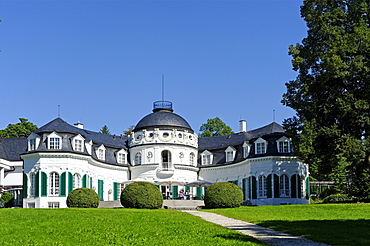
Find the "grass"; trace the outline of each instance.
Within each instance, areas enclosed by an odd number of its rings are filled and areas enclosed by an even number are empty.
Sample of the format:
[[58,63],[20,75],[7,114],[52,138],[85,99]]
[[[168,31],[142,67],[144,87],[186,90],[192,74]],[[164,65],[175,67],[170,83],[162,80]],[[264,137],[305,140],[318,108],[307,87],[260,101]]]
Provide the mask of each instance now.
[[214,212],[225,216],[251,222],[266,227],[311,239],[320,242],[326,243],[332,245],[344,246],[353,245],[370,245],[370,204],[317,204],[315,205],[297,205],[275,206],[242,207],[238,208],[205,210],[204,211]]
[[260,242],[246,235],[218,226],[186,213],[169,210],[101,209],[0,209],[1,220],[0,225],[1,230],[0,245],[90,245],[174,245],[178,246],[184,245],[265,245]]

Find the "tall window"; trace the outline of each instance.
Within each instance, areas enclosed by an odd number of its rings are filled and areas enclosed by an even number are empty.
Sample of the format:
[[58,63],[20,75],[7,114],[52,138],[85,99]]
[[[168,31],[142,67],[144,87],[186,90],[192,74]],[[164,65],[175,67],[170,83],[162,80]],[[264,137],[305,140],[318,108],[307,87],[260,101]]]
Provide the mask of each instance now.
[[59,186],[60,188],[59,179],[59,174],[55,172],[51,172],[53,173],[50,173],[49,182],[50,195],[56,196],[59,195]]
[[31,173],[30,176],[30,181],[31,189],[30,194],[31,196],[35,196],[36,192],[35,193],[36,189],[36,175],[33,173]]
[[53,137],[49,139],[49,149],[60,149],[60,138],[55,138]]
[[30,146],[30,151],[35,150],[36,150],[36,139],[31,139],[29,140]]
[[171,152],[167,150],[163,150],[165,151],[162,151],[161,155],[162,161],[162,169],[165,170],[171,169],[171,163],[172,165],[171,156]]
[[98,152],[98,157],[100,160],[104,160],[104,150],[103,149],[99,149]]
[[194,165],[195,155],[193,152],[191,153],[190,154],[189,158],[190,164],[190,165]]
[[120,198],[122,191],[125,187],[125,184],[118,184],[118,200]]
[[81,188],[82,187],[81,184],[81,178],[80,174],[76,173],[73,175],[73,189]]
[[288,176],[284,174],[285,175],[281,175],[280,178],[279,183],[280,197],[290,197],[289,179],[289,177]]
[[126,154],[124,153],[118,153],[118,163],[125,164],[126,162]]
[[266,198],[267,196],[267,188],[266,177],[262,175],[260,177],[259,175],[258,182],[258,197],[261,198]]
[[266,151],[266,144],[262,142],[261,143],[257,143],[256,146],[256,154],[264,154]]
[[210,165],[211,163],[211,156],[209,155],[203,155],[202,161],[203,165]]
[[141,163],[141,153],[139,152],[135,154],[135,163],[136,165],[140,165]]
[[83,152],[82,151],[82,140],[78,139],[75,139],[75,151]]

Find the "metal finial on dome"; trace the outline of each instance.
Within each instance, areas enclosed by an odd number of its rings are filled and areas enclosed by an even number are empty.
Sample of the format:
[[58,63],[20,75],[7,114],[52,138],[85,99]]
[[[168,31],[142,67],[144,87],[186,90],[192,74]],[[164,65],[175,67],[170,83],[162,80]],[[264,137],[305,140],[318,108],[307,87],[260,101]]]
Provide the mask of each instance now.
[[153,112],[161,111],[161,110],[173,112],[172,103],[173,102],[167,101],[157,101],[153,103]]

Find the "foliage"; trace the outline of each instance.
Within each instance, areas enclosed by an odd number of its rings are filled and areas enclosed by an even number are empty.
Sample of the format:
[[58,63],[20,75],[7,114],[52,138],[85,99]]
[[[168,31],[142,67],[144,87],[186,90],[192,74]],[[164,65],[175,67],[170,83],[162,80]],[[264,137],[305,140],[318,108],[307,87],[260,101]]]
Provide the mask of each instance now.
[[159,189],[154,185],[150,183],[146,182],[135,182],[130,184],[124,188],[121,194],[120,200],[123,207],[128,208],[139,208],[154,209],[161,208],[163,203],[163,198],[161,193]]
[[28,119],[23,118],[19,118],[20,122],[21,123],[13,124],[8,124],[7,128],[0,130],[0,138],[18,138],[22,135],[27,136],[29,135],[38,128],[37,126],[30,122],[28,122]]
[[309,238],[313,240],[331,245],[343,246],[354,245],[370,245],[370,204],[358,203],[354,204],[325,204],[303,205],[260,206],[243,206],[239,208],[219,209],[213,209],[209,212],[214,212],[229,217],[238,219],[274,229],[280,231],[299,236]]
[[328,196],[323,199],[323,203],[349,203],[353,201],[347,196],[349,195],[343,194],[333,194]]
[[207,190],[205,194],[204,201],[206,208],[231,208],[238,207],[242,204],[243,200],[243,193],[241,189],[236,185],[232,183],[226,182],[218,182],[220,183],[215,183],[210,186]]
[[97,194],[94,190],[87,188],[78,188],[73,190],[68,194],[67,201],[67,206],[70,208],[97,208],[99,205],[99,198]]
[[128,130],[124,131],[124,137],[129,137],[130,135],[133,131],[135,127],[135,125],[132,125],[128,127]]
[[107,125],[105,125],[100,129],[99,133],[106,134],[110,135],[108,134],[110,134],[110,130],[108,129]]
[[231,128],[224,123],[219,117],[215,117],[217,118],[207,120],[207,123],[201,125],[200,129],[200,133],[199,137],[205,137],[220,136],[232,134],[234,133]]
[[0,238],[0,245],[6,246],[23,245],[149,245],[161,245],[166,246],[181,245],[198,246],[200,241],[202,245],[211,246],[266,245],[249,236],[218,226],[186,213],[170,210],[161,209],[157,210],[117,209],[0,209],[2,234]]
[[10,193],[6,192],[4,192],[1,197],[0,200],[0,201],[4,201],[4,206],[5,208],[9,208],[14,206],[14,195]]
[[[336,192],[346,192],[363,200],[370,197],[370,144],[369,140],[370,132],[370,58],[370,30],[369,5],[368,1],[358,0],[343,1],[337,0],[305,0],[300,13],[308,25],[307,37],[303,39],[302,44],[291,46],[289,53],[293,58],[292,63],[293,69],[299,73],[296,79],[286,84],[288,90],[283,96],[283,104],[295,110],[296,116],[285,120],[284,125],[294,137],[295,149],[302,160],[310,165],[311,175],[320,180],[334,180]],[[347,183],[348,178],[351,182]]]

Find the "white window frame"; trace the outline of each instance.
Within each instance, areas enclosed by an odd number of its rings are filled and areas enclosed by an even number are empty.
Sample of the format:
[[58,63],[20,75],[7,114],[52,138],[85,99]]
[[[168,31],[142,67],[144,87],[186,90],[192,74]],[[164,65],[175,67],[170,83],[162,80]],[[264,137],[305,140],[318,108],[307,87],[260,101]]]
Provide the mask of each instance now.
[[166,150],[161,151],[161,169],[167,171],[165,170],[169,171],[167,170],[172,170],[172,155],[171,151],[166,149]]
[[279,193],[280,197],[290,197],[290,179],[288,175],[286,174],[284,174],[279,177]]
[[230,162],[234,161],[236,153],[236,149],[232,146],[229,146],[225,151],[226,158],[226,162]]
[[79,173],[75,173],[73,176],[73,189],[81,188],[82,186],[82,179],[80,174]]
[[189,161],[190,165],[194,166],[195,162],[195,156],[194,152],[191,152],[189,155]]
[[55,132],[52,133],[47,136],[48,149],[55,150],[63,149],[62,148],[62,136],[58,134]]
[[73,137],[72,140],[72,144],[74,151],[80,152],[84,152],[85,143],[84,142],[85,139],[79,134],[78,135]]
[[202,165],[211,165],[213,162],[213,155],[210,151],[206,150],[202,152],[201,155],[201,161]]
[[28,151],[33,151],[37,149],[39,145],[40,141],[41,138],[37,135],[33,133],[31,133],[31,134],[28,138]]
[[255,141],[254,145],[255,143],[255,154],[265,154],[267,150],[267,141],[261,138],[259,138]]
[[281,138],[277,140],[277,145],[279,154],[280,153],[291,153],[292,151],[292,146],[291,139],[288,138],[284,136],[284,137]]
[[127,164],[127,154],[126,150],[122,149],[121,150],[117,152],[116,159],[117,157],[117,163],[122,164]]
[[103,144],[98,148],[96,150],[96,155],[99,160],[104,161],[105,161],[106,149],[104,145]]
[[49,175],[49,192],[50,196],[59,196],[60,192],[60,175],[56,172],[51,172]]
[[243,148],[243,157],[246,158],[249,156],[251,145],[246,142],[244,142],[242,146]]
[[262,175],[261,174],[258,178],[258,183],[257,181],[258,190],[257,188],[258,194],[258,198],[267,198],[267,180],[266,176]]
[[30,173],[30,196],[33,197],[35,196],[36,192],[36,174],[34,173]]
[[59,208],[60,207],[60,203],[58,202],[48,202],[48,208]]
[[141,165],[142,163],[142,157],[141,152],[137,152],[135,155],[134,160],[135,165]]

